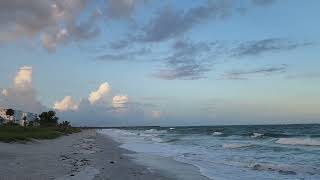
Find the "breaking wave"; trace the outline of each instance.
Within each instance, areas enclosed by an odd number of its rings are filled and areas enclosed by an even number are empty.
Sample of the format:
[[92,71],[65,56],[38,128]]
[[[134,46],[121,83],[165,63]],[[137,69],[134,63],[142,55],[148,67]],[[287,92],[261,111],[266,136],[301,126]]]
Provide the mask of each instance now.
[[213,132],[212,135],[217,136],[224,134],[221,132]]
[[253,138],[260,138],[264,136],[264,134],[258,133],[254,133],[250,136]]

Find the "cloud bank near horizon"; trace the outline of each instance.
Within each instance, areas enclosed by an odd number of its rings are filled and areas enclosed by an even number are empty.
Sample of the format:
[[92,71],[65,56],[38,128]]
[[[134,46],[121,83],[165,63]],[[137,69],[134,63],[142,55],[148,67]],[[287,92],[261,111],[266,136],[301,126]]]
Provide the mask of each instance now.
[[145,123],[149,124],[153,124],[153,119],[158,119],[160,116],[160,111],[157,111],[158,113],[156,117],[150,115],[154,110],[134,102],[130,103],[128,95],[117,94],[113,95],[111,93],[111,87],[107,82],[103,83],[95,90],[88,94],[87,98],[80,99],[79,101],[75,100],[72,96],[68,95],[61,100],[54,103],[52,107],[47,107],[37,100],[37,94],[32,84],[33,76],[33,68],[29,66],[24,66],[19,69],[13,81],[13,86],[8,88],[3,88],[0,95],[0,103],[3,107],[38,113],[52,109],[56,110],[63,120],[68,120],[77,125],[97,125],[97,123],[101,123],[105,125],[116,125],[141,124]]

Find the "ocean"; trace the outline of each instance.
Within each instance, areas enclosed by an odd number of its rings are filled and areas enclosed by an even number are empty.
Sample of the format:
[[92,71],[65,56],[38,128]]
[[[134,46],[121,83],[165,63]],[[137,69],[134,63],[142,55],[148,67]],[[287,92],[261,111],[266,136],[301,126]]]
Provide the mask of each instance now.
[[176,161],[190,164],[198,168],[201,174],[211,179],[226,180],[265,179],[305,179],[320,180],[320,124],[315,124],[303,125],[248,125],[226,126],[177,127],[160,127],[105,129],[101,132],[108,135],[116,141],[121,143],[121,147],[138,153],[159,156],[173,159]]

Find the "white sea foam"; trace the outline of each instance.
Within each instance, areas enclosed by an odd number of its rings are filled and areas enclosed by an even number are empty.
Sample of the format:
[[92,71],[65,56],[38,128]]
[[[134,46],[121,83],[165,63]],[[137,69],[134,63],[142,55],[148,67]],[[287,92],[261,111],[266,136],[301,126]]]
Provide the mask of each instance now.
[[150,133],[156,132],[158,130],[154,129],[148,129],[150,130],[145,130],[145,132]]
[[281,174],[288,175],[306,174],[310,174],[319,175],[319,168],[309,167],[297,165],[278,164],[266,163],[254,163],[247,166],[250,168],[257,171],[275,171]]
[[[140,153],[165,157],[169,157],[181,162],[191,164],[198,167],[203,175],[212,179],[232,179],[236,180],[249,179],[289,179],[308,179],[313,180],[320,179],[320,172],[312,160],[318,156],[311,154],[306,154],[296,155],[296,158],[305,163],[299,163],[299,167],[295,167],[296,159],[287,159],[276,161],[270,159],[266,159],[271,163],[258,163],[258,161],[270,155],[276,157],[289,156],[284,153],[278,152],[259,153],[261,146],[258,145],[274,147],[274,142],[267,139],[261,139],[261,141],[235,136],[230,136],[223,138],[208,138],[208,136],[196,135],[191,134],[186,136],[180,137],[170,133],[158,133],[162,130],[153,130],[145,132],[144,130],[125,130],[109,129],[99,132],[108,135],[122,144],[120,147]],[[180,139],[176,142],[166,143],[166,141],[161,141],[166,139],[166,137]],[[253,144],[257,144],[260,149],[256,149]],[[241,149],[251,146],[253,147],[249,149]],[[258,137],[262,135],[252,134]],[[313,140],[311,144],[316,144]],[[283,137],[281,141],[285,141]],[[309,164],[309,158],[311,162]]]
[[280,138],[275,142],[279,144],[290,145],[297,145],[314,146],[320,146],[320,139],[304,138]]
[[221,132],[213,132],[212,135],[216,136],[224,134]]
[[255,138],[259,138],[263,136],[265,134],[257,133],[252,133],[254,134],[250,137]]
[[163,130],[151,129],[147,129],[149,130],[145,130],[145,131],[141,133],[155,134],[167,133],[167,130]]
[[159,137],[157,135],[149,134],[140,134],[141,137],[144,137],[144,140],[149,141],[159,142],[160,143],[164,141]]

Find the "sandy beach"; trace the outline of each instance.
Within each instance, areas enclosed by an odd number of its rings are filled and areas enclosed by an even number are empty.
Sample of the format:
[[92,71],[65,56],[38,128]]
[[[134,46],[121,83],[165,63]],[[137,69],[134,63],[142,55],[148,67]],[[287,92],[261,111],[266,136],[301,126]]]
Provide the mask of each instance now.
[[50,179],[65,180],[117,179],[121,180],[126,179],[165,179],[154,172],[151,172],[145,167],[138,165],[132,161],[127,156],[123,156],[121,151],[115,142],[97,134],[95,130],[86,130],[82,132],[52,140],[37,141],[25,144],[11,143],[13,144],[0,143],[0,180],[48,180]]
[[[131,152],[118,147],[119,144],[107,137],[96,132],[96,130],[85,130],[80,133],[78,133],[52,140],[46,140],[36,141],[24,144],[14,143],[0,143],[0,180],[51,180],[55,179],[60,180],[104,180],[108,179],[117,180],[136,180],[134,179],[144,180],[181,179],[185,178],[176,176],[167,172],[159,167],[154,169],[142,164],[140,159],[135,159],[130,155],[135,154]],[[187,166],[190,169],[195,167]]]

